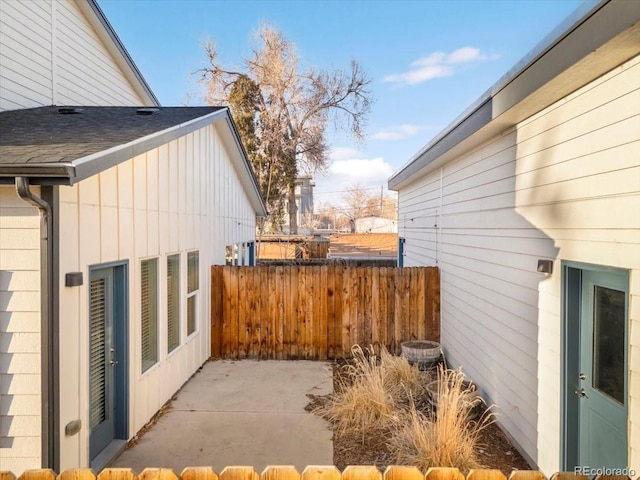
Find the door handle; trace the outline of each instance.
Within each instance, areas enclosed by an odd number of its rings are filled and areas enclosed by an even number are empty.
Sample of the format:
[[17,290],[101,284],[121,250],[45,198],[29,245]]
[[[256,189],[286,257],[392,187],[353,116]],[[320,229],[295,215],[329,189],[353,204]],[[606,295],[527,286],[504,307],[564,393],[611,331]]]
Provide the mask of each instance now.
[[578,396],[582,398],[588,398],[587,393],[586,395],[586,391],[584,388],[580,388],[580,389],[575,391],[574,393]]

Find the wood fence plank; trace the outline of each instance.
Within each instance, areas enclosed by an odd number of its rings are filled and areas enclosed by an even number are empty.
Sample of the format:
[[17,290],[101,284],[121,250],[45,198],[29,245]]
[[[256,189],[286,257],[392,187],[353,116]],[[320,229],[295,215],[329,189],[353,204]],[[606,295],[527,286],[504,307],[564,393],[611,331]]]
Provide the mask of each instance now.
[[223,470],[219,475],[219,480],[259,480],[259,476],[257,472],[252,467],[248,466],[230,466],[223,469]]
[[345,352],[345,356],[349,356],[352,346],[350,333],[351,327],[351,273],[352,267],[346,267],[343,269],[342,282],[342,341],[343,351]]
[[211,267],[210,275],[211,275],[210,283],[211,297],[210,301],[211,305],[211,317],[210,321],[211,329],[211,358],[220,358],[221,354],[220,349],[220,326],[221,310],[220,306],[222,302],[220,297],[221,291],[219,279],[222,272],[221,266],[215,265]]
[[358,267],[356,267],[351,269],[351,277],[350,279],[351,283],[350,288],[353,293],[350,297],[350,342],[351,346],[359,344],[358,327],[358,303],[360,295],[358,273]]
[[467,475],[466,480],[506,480],[506,476],[499,470],[495,469],[471,469]]
[[335,280],[336,270],[332,268],[327,268],[327,291],[326,314],[327,349],[327,359],[332,360],[336,358],[335,326],[336,325],[335,310],[335,301],[336,297],[335,290]]
[[372,298],[372,268],[362,268],[362,275],[361,279],[362,285],[362,326],[361,330],[363,338],[361,342],[368,347],[373,345],[371,320],[372,322],[372,304],[371,306]]
[[402,299],[402,287],[404,279],[403,272],[407,269],[403,268],[396,268],[395,271],[394,289],[395,287],[394,320],[394,334],[396,346],[396,350],[399,351],[399,345],[403,341],[402,334],[403,336],[402,327],[403,308]]
[[267,466],[261,475],[261,480],[301,480],[301,475],[294,466]]
[[147,467],[138,475],[138,480],[178,480],[178,477],[172,469],[164,468],[151,468]]
[[250,303],[251,290],[253,290],[253,279],[248,267],[240,267],[238,296],[240,304],[239,307],[239,343],[238,354],[240,359],[244,359],[248,357],[250,351],[252,339],[251,330]]
[[[212,467],[186,467],[182,472],[180,476],[182,480],[218,480],[218,475],[214,471]],[[259,273],[258,269],[254,270]]]
[[352,316],[351,334],[352,344],[357,344],[364,348],[369,347],[367,346],[364,337],[363,312],[364,282],[362,277],[363,267],[357,267],[353,270],[356,272],[355,278],[352,276],[352,288],[355,293],[352,304],[355,306],[355,316]]
[[231,278],[231,284],[230,288],[232,292],[231,297],[232,305],[231,303],[230,322],[230,341],[231,353],[230,351],[231,358],[237,359],[239,354],[239,344],[240,340],[239,323],[239,316],[241,297],[239,293],[239,280],[240,274],[239,267],[235,266],[230,269],[232,273]]
[[388,306],[387,308],[387,268],[382,266],[379,270],[379,315],[378,319],[379,329],[379,341],[381,346],[385,346],[389,350],[388,342],[387,325]]
[[598,474],[595,478],[595,480],[630,480],[630,477],[625,475],[610,475]]
[[290,300],[291,294],[291,266],[285,266],[283,269],[282,286],[283,284],[283,295],[282,299],[283,305],[283,318],[282,322],[283,334],[283,359],[291,359],[291,354],[292,346],[295,341],[295,337],[292,337],[292,317],[291,313],[292,303]]
[[306,359],[307,349],[308,349],[307,338],[307,301],[308,299],[306,269],[305,267],[298,267],[298,315],[299,341],[299,358]]
[[[12,472],[8,471],[0,471],[0,480],[16,480],[16,478],[14,474]],[[340,480],[339,478],[336,480]]]
[[417,327],[416,334],[417,339],[421,340],[426,339],[426,305],[427,299],[426,294],[427,272],[424,268],[417,269],[416,281],[412,287],[412,293],[413,300],[416,304]]
[[270,291],[268,267],[264,266],[260,267],[260,286],[261,290],[260,295],[260,349],[259,358],[264,360],[269,358],[268,345],[268,336],[270,308]]
[[435,467],[437,468],[429,468],[425,475],[425,480],[464,480],[464,475],[456,468]]
[[328,308],[327,308],[329,296],[328,279],[328,270],[326,265],[320,267],[320,275],[319,316],[318,321],[320,336],[319,349],[317,357],[319,359],[328,359],[328,323],[327,318]]
[[334,466],[307,466],[304,470],[302,474],[302,480],[341,480],[342,476],[339,470]]
[[230,358],[231,344],[230,346],[231,336],[231,324],[230,319],[232,302],[231,275],[231,269],[226,267],[223,271],[223,316],[221,320],[222,324],[221,349],[221,354],[222,358]]
[[268,266],[269,286],[270,293],[269,316],[268,339],[267,346],[268,344],[268,358],[272,359],[276,358],[277,325],[278,307],[275,296],[275,292],[277,287],[277,271],[275,266]]
[[440,342],[440,311],[441,307],[440,272],[437,267],[428,267],[429,281],[427,295],[429,299],[429,305],[430,307],[428,313],[429,320],[428,324],[428,339]]
[[381,295],[380,280],[380,268],[373,268],[370,270],[371,278],[371,282],[370,286],[371,290],[371,316],[370,320],[371,330],[371,342],[377,355],[380,353],[381,345],[381,339],[380,328],[381,324],[380,317],[380,299]]
[[382,480],[382,475],[378,468],[374,466],[362,466],[358,465],[356,466],[347,466],[343,472],[342,480]]
[[547,477],[539,471],[519,470],[515,470],[511,472],[507,480],[547,480]]
[[406,268],[404,272],[402,286],[401,284],[402,306],[403,313],[401,329],[402,333],[401,337],[401,341],[411,340],[411,329],[412,313],[409,293],[410,293],[411,278],[414,270],[413,268]]
[[318,357],[320,338],[319,320],[320,312],[320,302],[321,294],[320,290],[321,286],[320,273],[320,268],[310,268],[313,281],[312,303],[311,314],[311,330],[312,340],[310,343],[310,359],[317,359]]
[[424,477],[421,471],[417,467],[403,466],[394,466],[388,466],[383,475],[384,480],[424,480]]
[[57,480],[96,480],[96,476],[94,472],[89,468],[77,468],[73,469],[65,469],[57,476]]
[[261,314],[262,290],[260,270],[260,267],[249,267],[252,278],[253,291],[251,292],[250,313],[251,335],[251,342],[250,357],[255,359],[260,358],[260,343],[261,327],[260,318]]
[[106,468],[99,473],[97,477],[98,480],[135,480],[138,479],[131,468]]
[[299,282],[298,267],[292,266],[290,269],[290,283],[291,291],[289,299],[291,316],[290,317],[290,322],[291,340],[292,344],[290,347],[290,359],[299,359],[300,333],[299,316],[299,298],[298,294]]
[[342,338],[343,326],[343,303],[342,299],[343,293],[343,267],[337,266],[334,270],[334,332],[335,358],[342,356],[345,356],[345,349]]
[[275,338],[276,356],[275,358],[280,359],[284,359],[284,295],[287,295],[284,291],[284,267],[279,265],[276,269],[276,286],[275,293],[276,309],[277,317],[276,315]]
[[396,268],[387,268],[387,339],[387,347],[391,353],[397,353],[395,326],[395,286]]

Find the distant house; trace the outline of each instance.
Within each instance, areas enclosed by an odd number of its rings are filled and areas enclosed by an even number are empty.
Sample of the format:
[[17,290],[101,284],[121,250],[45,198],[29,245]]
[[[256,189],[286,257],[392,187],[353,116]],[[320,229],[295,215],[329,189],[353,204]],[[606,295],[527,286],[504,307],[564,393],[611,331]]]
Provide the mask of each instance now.
[[227,108],[214,107],[161,107],[94,0],[31,2],[0,2],[0,16],[3,20],[0,40],[0,260],[0,468],[18,474],[29,468],[103,467],[210,356],[210,320],[209,265],[224,264],[228,245],[254,248],[256,216],[266,215],[256,182]]
[[397,233],[397,224],[396,220],[374,216],[364,217],[355,219],[355,233]]
[[441,268],[442,343],[451,366],[460,366],[482,389],[488,401],[499,405],[499,423],[533,465],[547,474],[580,466],[640,468],[640,228],[640,2],[602,0],[579,9],[389,180],[389,188],[399,192],[399,227],[405,266],[437,265]]

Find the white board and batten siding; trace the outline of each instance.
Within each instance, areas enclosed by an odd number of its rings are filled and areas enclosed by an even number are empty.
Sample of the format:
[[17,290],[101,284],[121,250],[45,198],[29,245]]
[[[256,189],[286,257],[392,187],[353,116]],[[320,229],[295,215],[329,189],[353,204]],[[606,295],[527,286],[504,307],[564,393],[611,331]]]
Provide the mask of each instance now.
[[[561,264],[563,260],[628,269],[630,277],[629,467],[640,470],[640,258],[640,58],[635,58],[493,139],[417,179],[399,192],[399,236],[406,239],[404,266],[440,265],[442,282],[442,341],[449,359],[478,383],[488,398],[499,406],[499,421],[526,454],[545,473],[550,474],[560,469],[561,405]],[[535,271],[538,258],[554,258],[554,274],[546,278]]]
[[[18,198],[14,187],[0,187],[0,470],[20,471],[40,466],[41,456],[40,434],[41,430],[40,337],[40,221],[39,211]],[[39,188],[33,187],[34,194],[39,195]]]
[[105,45],[74,0],[12,0],[0,2],[0,111],[49,105],[101,105],[105,106],[124,105],[142,105],[146,103]]
[[[221,126],[210,125],[137,157],[70,187],[60,187],[60,229],[65,232],[65,244],[60,253],[60,282],[67,271],[83,271],[88,280],[89,266],[127,260],[129,272],[129,437],[133,436],[210,356],[210,265],[225,263],[225,245],[232,241],[255,239],[255,214],[216,128],[227,128]],[[88,312],[88,281],[82,287],[61,289],[60,318],[73,323],[62,327],[66,333],[61,338],[61,391],[78,392],[61,403],[60,420],[61,426],[79,417],[88,426],[88,368],[87,364],[89,335],[86,319]],[[158,257],[159,273],[159,362],[145,372],[141,372],[140,279],[140,260]],[[181,254],[182,321],[180,346],[167,354],[166,298],[167,255]],[[187,252],[198,249],[200,274],[199,317],[197,331],[188,337],[186,329],[186,290]],[[78,435],[61,438],[61,468],[89,465],[88,429],[83,429]]]

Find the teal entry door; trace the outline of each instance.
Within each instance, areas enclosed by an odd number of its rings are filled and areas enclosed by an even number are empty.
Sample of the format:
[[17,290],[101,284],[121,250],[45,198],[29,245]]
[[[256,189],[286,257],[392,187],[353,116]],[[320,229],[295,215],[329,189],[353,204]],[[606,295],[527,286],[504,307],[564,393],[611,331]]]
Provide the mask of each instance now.
[[627,277],[622,273],[582,270],[581,289],[579,367],[576,394],[578,398],[578,460],[580,465],[596,468],[624,468],[628,466],[627,424],[628,404],[628,341],[627,314],[628,310]]
[[89,329],[89,419],[90,435],[89,444],[91,462],[115,440],[127,439],[127,408],[128,404],[127,371],[127,299],[126,295],[127,277],[126,265],[119,265],[95,267],[90,270],[88,315]]

